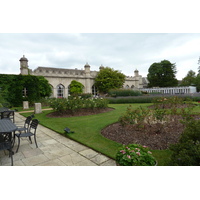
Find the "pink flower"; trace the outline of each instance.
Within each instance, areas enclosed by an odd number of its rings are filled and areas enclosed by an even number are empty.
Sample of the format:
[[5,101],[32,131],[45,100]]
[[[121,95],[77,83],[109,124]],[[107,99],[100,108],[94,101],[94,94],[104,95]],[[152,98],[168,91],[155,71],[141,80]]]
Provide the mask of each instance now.
[[136,152],[133,150],[129,151],[132,152]]
[[134,148],[138,151],[140,151],[140,149],[138,148]]
[[136,152],[136,154],[140,156],[141,155],[140,152]]
[[126,156],[130,159],[131,159],[131,156],[129,155]]
[[151,154],[153,153],[149,151],[147,153]]
[[143,145],[144,148],[147,148],[147,146]]
[[120,150],[121,153],[124,154],[126,153],[125,150]]

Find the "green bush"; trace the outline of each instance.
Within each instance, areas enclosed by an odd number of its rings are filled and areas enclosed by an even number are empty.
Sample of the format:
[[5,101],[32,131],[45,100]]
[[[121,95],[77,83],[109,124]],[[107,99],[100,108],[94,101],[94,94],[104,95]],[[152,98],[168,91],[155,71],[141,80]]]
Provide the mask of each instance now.
[[192,119],[190,120],[185,122],[186,127],[185,128],[180,138],[178,143],[170,146],[170,150],[172,151],[171,159],[169,165],[178,166],[199,166],[200,164],[200,120],[196,120]]
[[108,92],[109,96],[113,97],[124,96],[140,96],[143,94],[139,91],[130,89],[113,89]]
[[152,103],[153,97],[138,97],[130,98],[132,97],[117,98],[108,98],[110,97],[107,98],[110,104],[119,104],[134,103]]
[[104,108],[108,107],[108,100],[104,99],[98,99],[100,98],[94,99],[83,99],[79,97],[76,97],[68,99],[64,98],[54,98],[49,100],[50,107],[52,107],[54,111],[61,112],[59,113],[71,112],[72,114],[76,111],[77,112],[81,109],[92,109],[92,110],[96,108],[97,109]]
[[156,164],[156,160],[152,154],[152,153],[148,147],[137,144],[129,144],[128,146],[124,145],[118,149],[118,151],[116,155],[116,163],[121,166],[155,166]]

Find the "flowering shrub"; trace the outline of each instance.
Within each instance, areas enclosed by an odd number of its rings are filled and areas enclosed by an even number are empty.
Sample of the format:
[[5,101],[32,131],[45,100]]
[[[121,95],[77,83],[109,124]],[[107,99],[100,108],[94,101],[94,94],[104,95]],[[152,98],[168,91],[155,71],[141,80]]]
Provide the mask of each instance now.
[[150,110],[140,107],[135,109],[134,110],[130,104],[127,108],[126,113],[121,116],[120,117],[118,121],[120,122],[122,126],[124,126],[130,124],[139,124],[139,125],[144,122],[145,118],[149,115]]
[[98,109],[100,108],[104,108],[108,107],[108,101],[105,99],[98,99],[100,98],[94,99],[83,99],[79,97],[75,97],[68,99],[64,98],[60,99],[56,98],[50,100],[50,107],[52,107],[54,111],[61,112],[59,113],[64,113],[67,111],[71,111],[71,113],[73,113],[81,109],[92,109],[92,110],[96,108]]
[[137,144],[130,144],[128,145],[124,145],[120,148],[119,149],[116,155],[116,163],[122,166],[155,166],[156,164],[156,160],[153,156],[151,151],[150,151],[148,147]]

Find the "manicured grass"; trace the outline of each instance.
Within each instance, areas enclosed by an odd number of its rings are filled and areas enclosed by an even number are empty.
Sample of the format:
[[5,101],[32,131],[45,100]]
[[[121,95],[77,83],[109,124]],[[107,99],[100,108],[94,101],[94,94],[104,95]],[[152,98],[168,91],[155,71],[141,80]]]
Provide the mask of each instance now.
[[[147,103],[142,104],[111,104],[108,106],[115,109],[115,110],[105,113],[94,115],[78,117],[62,118],[52,118],[45,116],[52,111],[45,111],[40,114],[35,114],[35,116],[40,122],[40,124],[45,126],[57,132],[65,135],[68,137],[85,145],[114,159],[116,154],[117,150],[121,144],[108,139],[102,136],[100,132],[102,129],[110,124],[117,122],[122,113],[124,114],[128,106],[131,105],[136,108],[140,106],[148,106],[152,104]],[[162,166],[167,165],[171,152],[168,150],[152,150],[153,154],[158,161],[158,165]],[[66,126],[76,133],[65,134],[64,129]],[[195,112],[198,112],[200,109],[199,105],[195,107]],[[28,116],[31,113],[23,113],[24,116]]]

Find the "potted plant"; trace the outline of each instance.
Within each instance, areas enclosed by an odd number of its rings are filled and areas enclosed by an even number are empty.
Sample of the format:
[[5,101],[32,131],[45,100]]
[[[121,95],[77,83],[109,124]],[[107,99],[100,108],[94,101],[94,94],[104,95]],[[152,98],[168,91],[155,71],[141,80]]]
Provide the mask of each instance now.
[[148,147],[137,144],[130,144],[128,145],[124,145],[121,147],[119,149],[116,155],[116,164],[122,166],[153,166],[157,165],[156,159],[153,157],[152,153],[149,149]]

